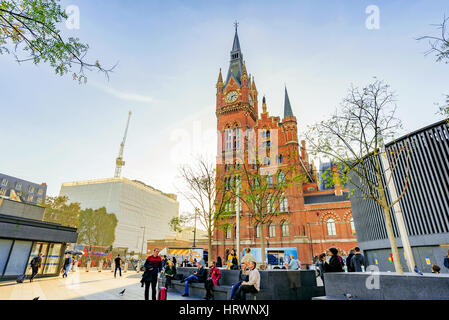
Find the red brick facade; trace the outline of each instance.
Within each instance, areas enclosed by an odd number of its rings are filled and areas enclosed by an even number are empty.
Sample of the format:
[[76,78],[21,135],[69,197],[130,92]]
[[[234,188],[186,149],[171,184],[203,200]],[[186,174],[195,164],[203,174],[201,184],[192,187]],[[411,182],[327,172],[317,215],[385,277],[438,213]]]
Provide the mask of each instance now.
[[[236,31],[233,48],[231,52],[231,61],[227,78],[223,81],[221,70],[218,78],[216,107],[218,138],[217,172],[226,172],[225,165],[234,164],[239,156],[251,167],[251,156],[241,150],[251,150],[251,136],[254,140],[258,150],[253,157],[259,157],[267,171],[281,172],[285,167],[294,163],[297,170],[302,172],[306,178],[303,182],[296,182],[289,185],[285,191],[286,207],[272,221],[273,226],[265,225],[263,234],[266,239],[266,248],[287,247],[296,247],[299,260],[304,264],[311,264],[313,258],[331,247],[339,248],[342,255],[346,255],[350,249],[357,245],[351,224],[352,215],[350,203],[337,182],[335,190],[318,191],[317,175],[313,163],[309,162],[305,141],[298,141],[297,120],[291,109],[287,91],[285,93],[284,118],[269,115],[264,97],[260,117],[258,109],[258,93],[254,79],[248,74],[242,58],[238,36]],[[257,236],[256,227],[248,214],[249,208],[242,203],[240,230],[240,248],[248,247],[255,248],[260,247],[260,240]],[[225,251],[236,247],[235,229],[231,227],[231,234],[218,230],[214,233],[213,256],[225,257]],[[259,156],[261,145],[269,151],[266,155]],[[277,175],[272,173],[274,179],[273,183],[277,183]],[[242,189],[249,186],[242,181]],[[235,225],[235,218],[229,222]],[[217,174],[220,180],[224,177]]]

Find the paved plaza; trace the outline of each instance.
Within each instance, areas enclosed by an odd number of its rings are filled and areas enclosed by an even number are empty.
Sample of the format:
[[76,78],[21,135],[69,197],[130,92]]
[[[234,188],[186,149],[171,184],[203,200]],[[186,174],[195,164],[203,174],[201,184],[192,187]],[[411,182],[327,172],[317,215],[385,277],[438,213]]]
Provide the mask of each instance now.
[[[83,271],[70,272],[67,278],[58,277],[46,278],[37,278],[31,284],[27,278],[24,283],[18,284],[15,280],[0,282],[0,300],[31,300],[37,296],[41,300],[144,300],[144,288],[141,287],[140,280],[142,274],[133,271],[122,274],[122,277],[114,278],[113,273],[109,271],[100,272],[96,271],[87,272]],[[196,300],[199,298],[184,298],[178,293],[169,291],[168,296],[168,300]],[[123,296],[118,293],[125,289]]]

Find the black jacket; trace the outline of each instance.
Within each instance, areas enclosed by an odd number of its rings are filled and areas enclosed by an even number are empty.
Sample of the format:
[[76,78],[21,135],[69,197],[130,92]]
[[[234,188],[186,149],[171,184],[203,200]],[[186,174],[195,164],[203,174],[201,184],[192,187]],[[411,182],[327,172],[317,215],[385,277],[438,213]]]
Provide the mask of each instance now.
[[245,274],[244,275],[242,270],[240,270],[239,275],[239,281],[241,282],[245,282],[249,281],[249,275]]
[[355,272],[362,272],[362,267],[361,269],[362,264],[366,269],[366,262],[364,256],[361,254],[356,254],[352,257],[351,261],[351,265]]
[[335,255],[330,258],[329,263],[325,263],[324,268],[326,273],[327,272],[342,272],[344,271],[342,265],[338,256],[336,255]]
[[348,269],[348,272],[355,272],[355,271],[351,263],[351,259],[355,256],[354,255],[353,253],[350,253],[346,259],[346,265]]
[[204,267],[200,267],[202,268],[196,270],[196,277],[197,277],[199,282],[205,282],[207,278],[208,275]]

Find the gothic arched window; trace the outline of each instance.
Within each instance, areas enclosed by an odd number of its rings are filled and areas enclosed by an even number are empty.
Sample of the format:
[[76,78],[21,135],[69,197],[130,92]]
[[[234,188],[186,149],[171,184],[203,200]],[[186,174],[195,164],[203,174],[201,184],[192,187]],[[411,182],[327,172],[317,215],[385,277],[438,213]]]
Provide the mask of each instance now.
[[284,223],[283,221],[281,225],[282,235],[284,237],[289,236],[289,226],[287,222],[285,220]]
[[335,220],[333,218],[329,218],[326,223],[327,225],[328,235],[331,236],[335,236],[336,234],[336,229]]
[[276,234],[275,225],[276,224],[272,223],[269,226],[269,237],[275,237]]

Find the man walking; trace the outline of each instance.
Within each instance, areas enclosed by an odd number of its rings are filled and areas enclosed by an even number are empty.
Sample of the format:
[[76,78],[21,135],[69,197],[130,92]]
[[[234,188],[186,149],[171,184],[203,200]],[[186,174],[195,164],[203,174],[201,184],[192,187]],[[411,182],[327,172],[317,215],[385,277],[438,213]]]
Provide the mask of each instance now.
[[30,263],[32,269],[32,273],[30,278],[30,282],[32,282],[34,278],[37,274],[40,267],[41,267],[42,259],[42,253],[38,253],[40,254],[38,256],[33,258]]
[[362,265],[366,270],[366,264],[365,257],[361,254],[359,246],[354,248],[355,253],[351,260],[351,266],[355,273],[356,272],[363,272]]
[[185,290],[183,295],[181,296],[185,297],[189,296],[189,289],[188,287],[189,283],[198,282],[203,283],[206,281],[207,277],[207,273],[203,266],[202,266],[201,262],[197,262],[197,271],[194,271],[193,275],[190,276],[185,279]]
[[142,279],[143,284],[145,284],[145,300],[149,300],[149,289],[151,285],[152,291],[152,300],[156,300],[156,289],[158,277],[159,272],[162,272],[162,266],[161,257],[159,257],[159,249],[155,248],[153,254],[153,255],[148,256],[145,262],[144,266],[145,270]]
[[120,258],[120,254],[118,254],[116,258],[114,260],[115,265],[114,278],[116,278],[116,273],[118,268],[119,270],[120,277],[122,276],[121,271],[121,267],[122,259]]
[[68,254],[64,262],[64,264],[63,268],[64,272],[62,278],[67,277],[67,273],[70,271],[72,264],[72,259],[70,254]]
[[256,268],[256,262],[252,261],[250,265],[249,280],[246,282],[242,282],[242,283],[238,289],[234,297],[234,300],[246,300],[246,294],[249,293],[258,293],[260,290],[260,276],[259,272]]

